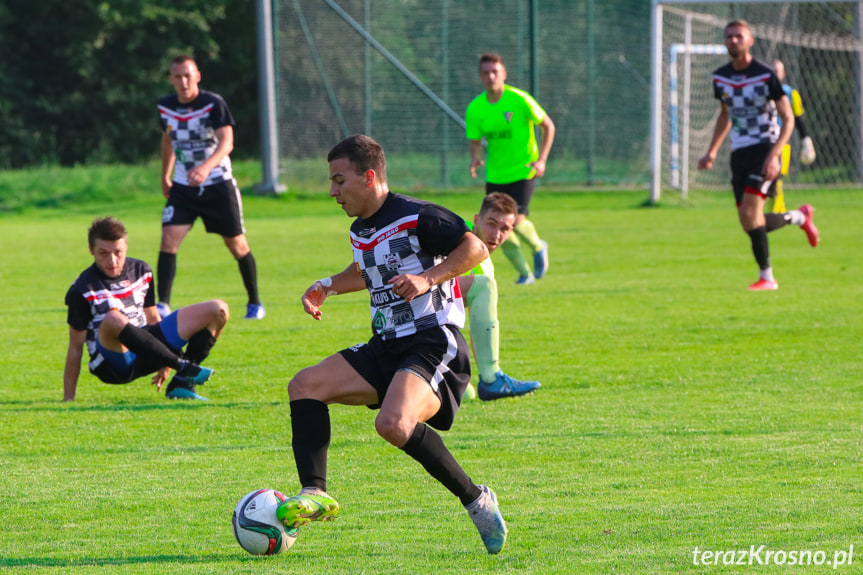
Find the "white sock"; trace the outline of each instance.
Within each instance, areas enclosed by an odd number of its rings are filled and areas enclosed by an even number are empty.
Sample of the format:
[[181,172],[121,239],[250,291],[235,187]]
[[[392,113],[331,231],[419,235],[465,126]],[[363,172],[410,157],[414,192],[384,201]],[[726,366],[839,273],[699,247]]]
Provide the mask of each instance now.
[[804,214],[798,209],[794,209],[796,210],[791,210],[787,212],[790,217],[790,223],[794,225],[801,226],[805,223],[806,219]]
[[760,279],[767,281],[775,281],[773,276],[772,267],[762,270],[760,270],[759,275]]

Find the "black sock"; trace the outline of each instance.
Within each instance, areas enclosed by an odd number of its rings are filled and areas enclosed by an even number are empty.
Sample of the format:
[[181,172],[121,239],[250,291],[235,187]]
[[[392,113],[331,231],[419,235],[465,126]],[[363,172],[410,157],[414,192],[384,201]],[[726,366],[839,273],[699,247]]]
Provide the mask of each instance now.
[[761,226],[747,232],[751,239],[753,253],[761,271],[770,268],[768,239],[767,236],[767,230],[765,226]]
[[118,336],[118,340],[131,351],[146,361],[151,361],[160,366],[166,366],[179,371],[184,367],[186,362],[182,360],[157,338],[148,332],[129,323],[121,331]]
[[176,254],[164,252],[159,252],[157,267],[157,288],[158,298],[160,302],[169,303],[173,284],[176,274]]
[[310,399],[302,399],[290,401],[293,452],[300,482],[302,487],[316,487],[326,492],[326,478],[327,454],[331,436],[330,419],[327,405],[321,401]]
[[189,360],[197,364],[201,364],[208,356],[211,350],[216,343],[216,339],[210,331],[205,328],[194,334],[188,341],[184,355]]
[[424,423],[418,423],[407,443],[401,449],[421,464],[429,474],[441,483],[451,492],[458,497],[463,505],[467,505],[479,497],[482,491],[474,484],[466,473],[460,466],[444,444],[440,435]]
[[260,304],[258,292],[256,264],[253,254],[250,251],[247,255],[237,260],[239,268],[245,288],[248,294],[248,304]]
[[766,230],[768,233],[780,228],[781,228],[790,223],[791,217],[787,212],[778,214],[774,213],[765,214],[766,226]]

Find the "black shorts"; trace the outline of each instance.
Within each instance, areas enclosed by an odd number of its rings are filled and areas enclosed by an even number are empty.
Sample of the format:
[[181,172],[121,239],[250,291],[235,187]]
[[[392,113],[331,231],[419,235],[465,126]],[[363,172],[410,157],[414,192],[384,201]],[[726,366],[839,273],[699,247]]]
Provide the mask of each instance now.
[[737,206],[741,204],[746,188],[752,188],[758,190],[762,198],[767,197],[775,187],[775,181],[765,181],[761,174],[765,161],[773,146],[770,142],[746,147],[731,152],[731,159],[732,185]]
[[[92,374],[99,378],[102,382],[110,384],[125,384],[146,375],[154,373],[164,366],[155,361],[136,357],[128,372],[117,371],[101,354],[101,352],[97,352],[90,360],[89,367]],[[140,327],[155,337],[178,355],[182,355],[182,350],[174,348],[167,340],[159,324],[150,324]]]
[[404,370],[410,371],[427,381],[441,402],[441,408],[427,423],[438,430],[450,430],[470,378],[470,352],[466,342],[459,329],[451,325],[422,331],[412,335],[384,341],[377,334],[367,343],[350,347],[339,352],[348,362],[377,392],[379,400],[377,404],[367,406],[372,409],[378,409],[396,372]]
[[510,196],[516,201],[518,208],[518,214],[529,215],[529,206],[534,190],[534,178],[530,179],[521,180],[507,184],[502,184],[486,183],[486,195],[495,192],[500,192]]
[[232,179],[206,186],[195,187],[174,183],[171,189],[170,196],[164,208],[162,218],[162,226],[179,225],[192,225],[199,216],[203,221],[207,232],[219,234],[224,237],[234,237],[245,233],[241,195],[235,180]]

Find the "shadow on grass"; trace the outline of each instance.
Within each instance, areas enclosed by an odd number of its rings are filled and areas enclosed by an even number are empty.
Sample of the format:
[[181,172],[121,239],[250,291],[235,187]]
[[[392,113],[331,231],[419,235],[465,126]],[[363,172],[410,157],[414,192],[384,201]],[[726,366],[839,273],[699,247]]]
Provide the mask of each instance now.
[[[219,562],[225,561],[225,556],[212,555],[151,555],[124,557],[106,557],[71,559],[51,558],[26,558],[4,557],[0,558],[0,567],[39,568],[64,567],[69,568],[93,566],[112,566],[154,564],[189,564]],[[254,556],[248,558],[254,560]]]
[[0,401],[0,410],[8,412],[53,412],[57,413],[74,412],[109,412],[132,411],[137,412],[167,410],[194,410],[206,408],[217,409],[258,409],[262,407],[275,407],[283,404],[282,402],[272,401],[264,403],[260,402],[241,402],[219,403],[199,401],[167,400],[163,403],[133,404],[105,404],[84,406],[80,405],[69,405],[59,400],[54,402],[15,400]]

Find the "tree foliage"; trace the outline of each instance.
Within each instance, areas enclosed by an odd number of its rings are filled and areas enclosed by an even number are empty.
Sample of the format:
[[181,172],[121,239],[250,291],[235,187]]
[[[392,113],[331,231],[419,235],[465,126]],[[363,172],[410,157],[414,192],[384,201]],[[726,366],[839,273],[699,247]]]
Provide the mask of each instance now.
[[0,167],[9,168],[47,162],[71,165],[92,162],[135,162],[157,155],[159,130],[155,105],[158,97],[172,90],[167,81],[168,62],[179,53],[190,53],[198,59],[204,78],[202,86],[224,95],[238,120],[237,152],[254,153],[257,140],[254,4],[237,0],[188,0],[178,3],[167,0],[107,0],[100,2],[85,0],[10,0],[0,6],[0,112],[5,122],[0,134]]

